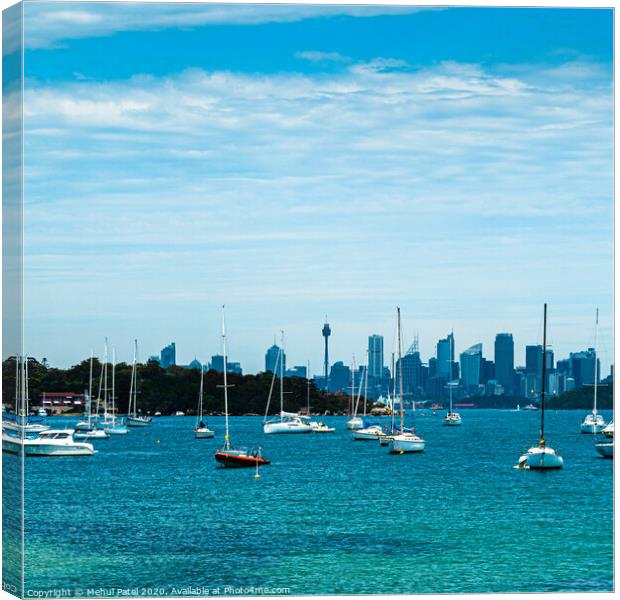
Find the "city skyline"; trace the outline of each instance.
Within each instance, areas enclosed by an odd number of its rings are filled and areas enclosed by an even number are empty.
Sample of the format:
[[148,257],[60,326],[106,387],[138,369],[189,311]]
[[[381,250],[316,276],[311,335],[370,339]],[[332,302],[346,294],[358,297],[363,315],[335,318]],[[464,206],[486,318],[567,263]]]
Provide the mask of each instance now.
[[396,304],[402,307],[406,350],[417,331],[422,356],[432,356],[435,342],[455,330],[455,356],[480,341],[489,356],[497,332],[513,332],[516,364],[524,363],[523,347],[541,342],[542,304],[549,302],[551,337],[557,357],[593,346],[594,308],[600,307],[599,353],[604,373],[613,361],[612,224],[612,13],[606,10],[328,6],[154,5],[146,21],[133,5],[26,3],[24,110],[24,299],[26,352],[66,367],[101,347],[107,335],[120,360],[131,361],[133,338],[138,338],[143,359],[174,339],[181,363],[219,353],[219,307],[226,303],[230,353],[249,373],[260,370],[268,342],[284,328],[290,365],[311,363],[312,373],[322,373],[324,314],[331,324],[330,361],[364,361],[368,334],[385,335],[384,357],[393,350]]

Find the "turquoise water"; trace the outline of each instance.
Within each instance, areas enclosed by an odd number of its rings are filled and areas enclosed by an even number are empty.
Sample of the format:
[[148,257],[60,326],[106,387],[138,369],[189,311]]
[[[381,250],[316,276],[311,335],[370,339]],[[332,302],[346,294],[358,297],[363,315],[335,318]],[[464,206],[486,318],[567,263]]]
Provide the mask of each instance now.
[[[83,458],[29,459],[26,464],[26,590],[66,589],[72,595],[83,595],[89,589],[101,589],[103,594],[175,595],[219,590],[220,594],[269,592],[299,594],[578,591],[613,590],[613,461],[597,457],[592,437],[578,433],[582,411],[548,412],[548,443],[563,453],[566,468],[557,472],[533,472],[513,470],[520,453],[536,441],[539,415],[531,412],[476,410],[464,412],[462,428],[442,427],[440,416],[417,417],[417,430],[428,440],[424,454],[392,456],[375,442],[352,442],[343,417],[324,419],[338,428],[336,433],[289,436],[263,436],[260,417],[233,418],[233,443],[259,445],[272,464],[261,469],[261,479],[254,479],[254,471],[217,469],[212,455],[223,439],[223,418],[209,419],[217,437],[212,440],[194,440],[192,417],[160,417],[151,427],[97,443],[98,455]],[[4,461],[19,460],[5,454]]]

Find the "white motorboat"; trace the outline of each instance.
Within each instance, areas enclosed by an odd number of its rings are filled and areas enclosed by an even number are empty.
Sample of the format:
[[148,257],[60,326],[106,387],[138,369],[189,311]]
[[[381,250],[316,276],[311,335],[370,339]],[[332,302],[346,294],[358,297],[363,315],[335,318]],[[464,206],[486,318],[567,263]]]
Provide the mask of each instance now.
[[462,420],[458,412],[449,411],[445,416],[443,421],[443,425],[448,426],[458,426],[462,425]]
[[601,432],[601,439],[595,443],[595,447],[598,453],[605,458],[614,458],[614,424],[612,420]]
[[[263,430],[265,434],[289,434],[310,433],[313,431],[308,421],[309,417],[303,417],[297,413],[286,412],[283,408],[284,388],[284,370],[283,365],[284,333],[282,330],[281,335],[281,344],[276,361],[268,398],[263,425]],[[278,368],[280,373],[280,409],[279,418],[267,420],[272,395]]]
[[381,426],[377,424],[370,424],[360,429],[356,430],[352,432],[352,439],[359,441],[373,440],[375,441],[385,434]]
[[129,427],[146,427],[151,424],[152,418],[141,414],[137,407],[137,390],[138,386],[137,377],[137,361],[138,345],[137,338],[134,342],[134,353],[133,358],[131,379],[130,383],[129,400],[128,415],[126,421],[126,425]]
[[539,409],[540,408],[535,405],[530,403],[524,407],[523,406],[523,410],[530,411],[538,411]]
[[2,447],[3,451],[14,454],[23,454],[27,456],[53,457],[54,456],[83,456],[96,454],[92,444],[75,441],[73,437],[73,430],[68,429],[64,430],[58,430],[50,429],[41,433],[35,438],[22,438],[10,436],[3,432],[2,439]]
[[195,439],[205,439],[214,437],[214,432],[208,428],[206,421],[203,416],[203,404],[204,382],[204,366],[201,362],[200,367],[200,381],[199,396],[197,416],[196,423],[194,429],[194,435]]
[[[388,443],[389,447],[389,452],[392,454],[417,453],[422,452],[425,447],[425,440],[415,433],[413,426],[410,430],[405,430],[404,419],[403,380],[402,366],[398,369],[399,375],[400,426],[398,431],[392,430],[392,436]],[[402,365],[401,334],[401,322],[400,307],[397,308],[398,356],[399,361],[397,364]]]
[[519,469],[534,470],[538,470],[559,469],[563,467],[563,458],[552,448],[547,445],[544,430],[545,404],[546,357],[547,313],[547,305],[545,302],[544,307],[543,330],[543,336],[541,402],[541,419],[539,440],[538,444],[529,448],[527,452],[521,455],[515,468]]
[[593,411],[585,417],[581,425],[581,433],[588,434],[594,434],[599,433],[605,428],[606,424],[602,416],[597,411],[597,398],[598,376],[597,338],[598,334],[598,307],[596,310],[595,330],[594,353],[594,373],[593,396]]
[[311,421],[307,423],[311,428],[313,433],[328,433],[335,432],[335,428],[330,427],[321,421]]

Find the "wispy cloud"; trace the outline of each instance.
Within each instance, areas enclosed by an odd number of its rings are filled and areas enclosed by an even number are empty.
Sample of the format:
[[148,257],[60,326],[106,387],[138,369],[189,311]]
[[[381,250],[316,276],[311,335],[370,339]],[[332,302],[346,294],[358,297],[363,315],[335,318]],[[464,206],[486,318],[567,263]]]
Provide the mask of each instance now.
[[187,28],[223,24],[250,25],[278,22],[291,22],[314,18],[346,15],[360,17],[403,14],[434,9],[425,7],[378,5],[370,6],[314,4],[251,4],[155,3],[150,4],[122,2],[79,2],[74,5],[70,2],[26,2],[25,6],[27,26],[24,35],[26,48],[43,48],[57,46],[64,40],[88,37],[107,36],[121,31],[152,30],[180,27]]
[[326,63],[332,62],[343,63],[351,62],[350,58],[337,52],[329,52],[310,50],[296,52],[294,57],[311,62]]
[[[25,105],[27,157],[26,182],[28,305],[32,326],[43,325],[52,307],[81,325],[111,305],[117,318],[105,326],[120,331],[127,318],[165,320],[172,302],[179,313],[175,330],[197,340],[194,311],[226,301],[254,307],[251,315],[237,317],[249,333],[260,326],[252,320],[258,311],[263,327],[297,325],[301,314],[322,317],[327,302],[334,319],[350,324],[384,311],[398,299],[409,314],[449,314],[463,323],[462,337],[489,340],[513,320],[500,312],[514,310],[524,320],[523,307],[544,299],[583,307],[562,312],[566,321],[585,318],[583,311],[596,301],[611,311],[612,99],[609,77],[595,65],[567,65],[548,78],[537,68],[491,71],[477,64],[442,63],[421,70],[386,58],[346,66],[340,73],[254,75],[193,70],[162,78],[140,76],[109,83],[85,81],[51,85],[29,81]],[[575,334],[567,328],[556,351],[574,349]],[[262,356],[259,333],[246,350],[248,356]],[[303,341],[291,340],[291,352],[304,356]],[[68,283],[62,291],[54,287],[59,279]]]

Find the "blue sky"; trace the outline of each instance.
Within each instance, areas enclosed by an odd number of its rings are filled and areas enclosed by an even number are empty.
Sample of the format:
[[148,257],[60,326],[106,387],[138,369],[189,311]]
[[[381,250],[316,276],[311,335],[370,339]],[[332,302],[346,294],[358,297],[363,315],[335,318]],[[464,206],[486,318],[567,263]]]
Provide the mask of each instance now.
[[482,340],[486,357],[493,358],[493,335],[502,330],[515,334],[517,363],[523,363],[523,345],[541,342],[541,303],[549,301],[552,342],[558,357],[593,344],[595,306],[601,308],[600,355],[607,369],[612,355],[612,14],[610,10],[374,7],[267,5],[98,4],[76,3],[25,3],[25,99],[26,312],[29,352],[59,365],[70,365],[100,347],[106,334],[122,360],[130,358],[132,337],[138,337],[145,356],[176,340],[180,363],[218,352],[219,305],[227,303],[231,356],[251,372],[262,368],[264,351],[281,327],[287,332],[288,363],[321,365],[321,326],[326,313],[332,325],[332,359],[363,358],[368,334],[384,334],[388,353],[393,348],[395,305],[402,305],[407,342],[419,331],[421,353],[428,358],[437,339],[454,327],[457,352]]

